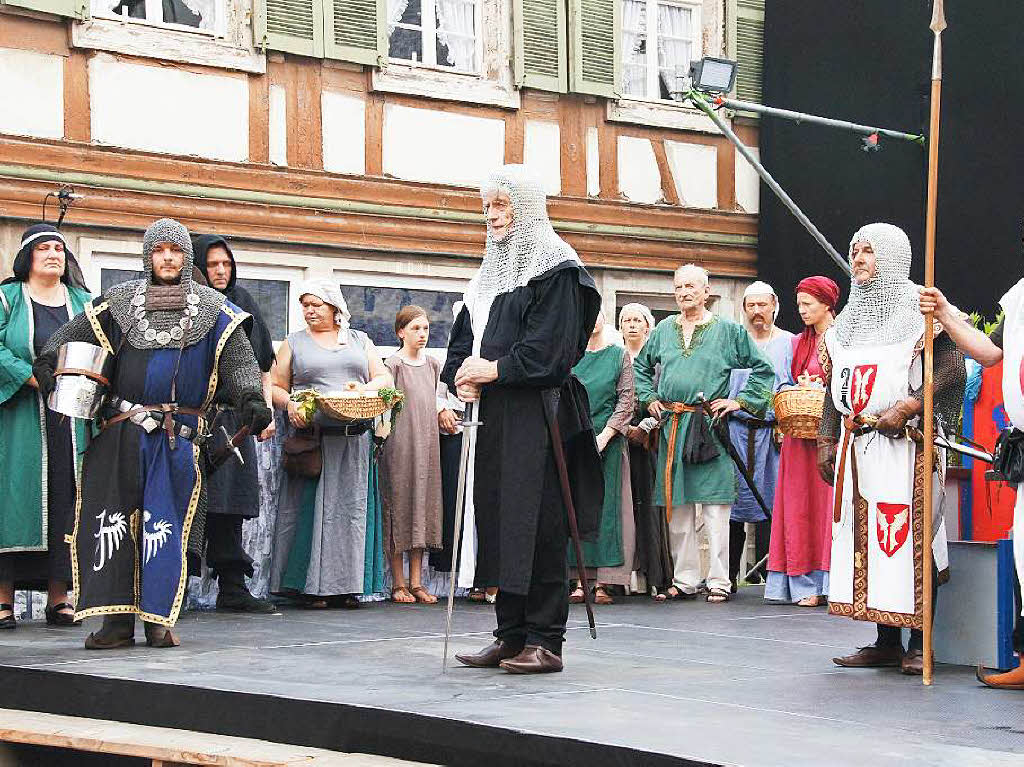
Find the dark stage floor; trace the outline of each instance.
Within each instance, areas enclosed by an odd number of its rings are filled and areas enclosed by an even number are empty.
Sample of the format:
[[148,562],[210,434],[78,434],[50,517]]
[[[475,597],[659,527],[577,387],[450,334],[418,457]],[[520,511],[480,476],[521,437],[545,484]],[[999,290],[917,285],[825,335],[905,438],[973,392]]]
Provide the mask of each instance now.
[[[574,607],[564,673],[530,678],[453,666],[446,677],[440,674],[444,607],[375,605],[356,611],[286,609],[279,615],[246,617],[190,613],[178,624],[184,645],[176,650],[132,649],[98,654],[81,648],[84,629],[60,630],[33,623],[0,634],[0,706],[123,720],[459,765],[815,765],[1019,765],[1024,763],[1024,694],[986,689],[976,682],[972,668],[939,666],[931,689],[893,670],[843,670],[829,660],[873,639],[874,626],[828,617],[824,610],[764,605],[758,588],[747,588],[727,606],[695,602],[656,604],[638,596],[599,610],[599,640],[588,638],[583,610]],[[488,607],[458,603],[454,651],[475,650],[487,642],[493,615]]]

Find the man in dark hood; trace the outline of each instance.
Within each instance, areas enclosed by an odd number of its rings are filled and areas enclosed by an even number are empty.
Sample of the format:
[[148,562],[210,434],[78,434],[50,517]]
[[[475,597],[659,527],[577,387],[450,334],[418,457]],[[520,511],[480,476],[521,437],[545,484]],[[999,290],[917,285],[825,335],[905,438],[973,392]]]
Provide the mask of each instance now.
[[[259,481],[254,441],[250,437],[239,447],[245,463],[228,462],[211,475],[208,486],[206,559],[211,572],[218,580],[217,609],[238,612],[272,613],[276,607],[268,600],[255,598],[246,587],[245,577],[254,575],[253,561],[242,546],[242,521],[259,517]],[[225,295],[228,300],[252,316],[253,321],[246,331],[261,371],[265,400],[270,407],[270,369],[274,361],[274,351],[270,332],[253,297],[237,281],[237,268],[233,254],[225,239],[217,235],[203,235],[192,238],[195,264],[209,286]],[[219,427],[223,425],[228,434],[234,434],[241,426],[235,413],[225,408],[220,408],[213,441],[214,451],[226,441]],[[272,437],[276,431],[272,422],[258,437],[261,441]],[[216,406],[229,405],[229,401],[218,397],[213,401]]]

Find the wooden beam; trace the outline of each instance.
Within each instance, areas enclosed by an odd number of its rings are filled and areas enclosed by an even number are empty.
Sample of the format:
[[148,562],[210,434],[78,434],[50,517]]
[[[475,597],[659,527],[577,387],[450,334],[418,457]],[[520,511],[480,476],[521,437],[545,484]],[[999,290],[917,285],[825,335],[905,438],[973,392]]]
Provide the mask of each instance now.
[[88,143],[91,139],[91,108],[89,82],[88,63],[91,53],[75,48],[64,61],[63,94],[64,118],[64,134],[66,139]]
[[270,96],[269,97],[270,79],[269,75],[249,75],[249,163],[269,164],[269,145],[270,141],[269,128]]

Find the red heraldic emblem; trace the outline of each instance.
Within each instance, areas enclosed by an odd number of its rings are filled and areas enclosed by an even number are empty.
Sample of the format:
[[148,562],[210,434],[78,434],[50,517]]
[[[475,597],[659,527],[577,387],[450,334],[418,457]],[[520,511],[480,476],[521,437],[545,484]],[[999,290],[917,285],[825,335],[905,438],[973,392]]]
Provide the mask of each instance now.
[[869,402],[877,374],[877,364],[855,366],[853,370],[852,393],[851,399],[853,414],[860,414]]
[[909,533],[910,510],[908,504],[895,504],[878,502],[877,507],[877,536],[880,548],[890,558],[899,550],[906,541]]

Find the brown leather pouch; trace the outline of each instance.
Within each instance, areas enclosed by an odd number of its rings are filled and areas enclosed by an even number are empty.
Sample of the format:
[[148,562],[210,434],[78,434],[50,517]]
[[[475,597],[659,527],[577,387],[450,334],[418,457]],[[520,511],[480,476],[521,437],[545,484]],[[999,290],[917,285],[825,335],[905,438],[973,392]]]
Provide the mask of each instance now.
[[291,476],[306,478],[318,478],[322,471],[322,454],[319,430],[315,429],[298,431],[286,438],[283,444],[283,463],[285,471]]

